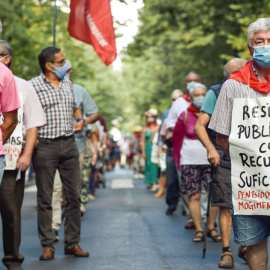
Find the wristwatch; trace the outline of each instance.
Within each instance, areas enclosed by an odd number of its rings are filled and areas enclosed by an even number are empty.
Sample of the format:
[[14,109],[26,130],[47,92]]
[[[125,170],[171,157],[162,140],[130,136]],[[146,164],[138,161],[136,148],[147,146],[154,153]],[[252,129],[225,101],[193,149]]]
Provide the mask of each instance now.
[[79,118],[75,120],[77,120],[77,122],[78,122],[82,120],[82,122],[83,120],[85,125],[85,119],[83,118]]

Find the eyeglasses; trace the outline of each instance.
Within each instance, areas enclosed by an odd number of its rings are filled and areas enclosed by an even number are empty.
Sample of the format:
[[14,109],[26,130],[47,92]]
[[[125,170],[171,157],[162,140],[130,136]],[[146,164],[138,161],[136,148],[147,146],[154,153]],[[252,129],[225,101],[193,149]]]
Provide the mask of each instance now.
[[0,56],[6,56],[6,54],[0,54]]

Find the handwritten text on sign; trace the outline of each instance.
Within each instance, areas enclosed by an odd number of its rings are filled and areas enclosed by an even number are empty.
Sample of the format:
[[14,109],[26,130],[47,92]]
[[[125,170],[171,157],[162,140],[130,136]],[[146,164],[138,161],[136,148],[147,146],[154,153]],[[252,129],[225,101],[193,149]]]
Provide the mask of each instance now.
[[[16,168],[17,161],[21,155],[23,139],[22,128],[23,130],[23,106],[20,106],[22,107],[18,109],[18,123],[15,129],[10,137],[3,147],[5,156],[6,164],[5,170],[15,170]],[[23,104],[23,98],[21,93],[19,93],[20,103]],[[4,119],[2,114],[2,124]]]
[[270,97],[255,98],[235,99],[233,107],[231,132],[229,140],[230,144],[231,170],[232,196],[233,207],[235,215],[270,215]]

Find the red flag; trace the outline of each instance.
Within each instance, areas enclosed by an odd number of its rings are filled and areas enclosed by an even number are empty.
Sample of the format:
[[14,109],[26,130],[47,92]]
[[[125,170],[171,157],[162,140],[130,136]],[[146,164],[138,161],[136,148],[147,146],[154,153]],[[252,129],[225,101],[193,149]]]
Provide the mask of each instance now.
[[90,44],[94,47],[94,49],[103,62],[108,66],[115,60],[116,56],[116,50],[115,37],[111,12],[110,0],[71,0],[70,7],[70,13],[68,25],[68,30],[71,36],[77,39]]

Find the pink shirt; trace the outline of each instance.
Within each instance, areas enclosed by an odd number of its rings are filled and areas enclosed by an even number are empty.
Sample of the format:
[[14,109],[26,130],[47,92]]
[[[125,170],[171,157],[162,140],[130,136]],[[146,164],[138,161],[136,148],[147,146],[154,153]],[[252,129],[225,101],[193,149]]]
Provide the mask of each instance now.
[[[0,114],[2,114],[2,112],[8,112],[13,111],[19,108],[20,108],[20,102],[18,94],[14,77],[12,73],[6,66],[1,63],[0,64]],[[0,128],[0,130],[0,155],[4,155],[3,149],[2,132]]]

